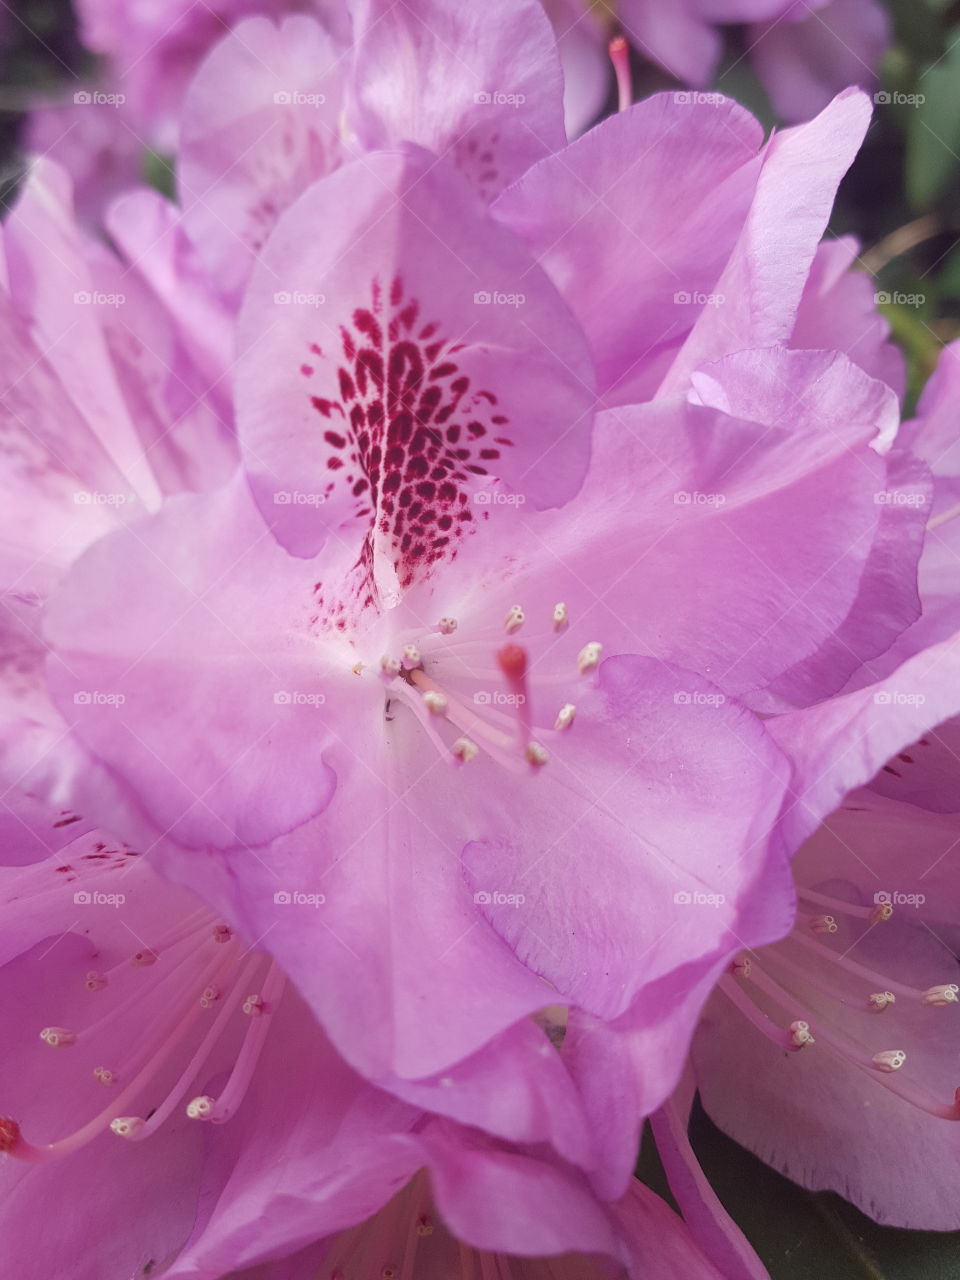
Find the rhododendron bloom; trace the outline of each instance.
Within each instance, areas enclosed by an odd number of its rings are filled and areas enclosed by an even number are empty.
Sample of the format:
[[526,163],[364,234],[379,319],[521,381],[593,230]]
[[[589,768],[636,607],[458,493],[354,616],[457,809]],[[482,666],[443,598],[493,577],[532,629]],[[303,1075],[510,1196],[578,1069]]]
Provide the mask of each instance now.
[[[0,958],[0,1001],[5,1025],[0,1133],[5,1265],[17,1274],[69,1271],[76,1280],[158,1273],[211,1279],[268,1260],[288,1257],[286,1276],[365,1276],[372,1257],[378,1275],[435,1257],[446,1266],[490,1265],[491,1254],[564,1254],[547,1261],[521,1255],[501,1263],[510,1275],[646,1276],[718,1276],[674,1214],[637,1182],[616,1205],[597,1201],[582,1174],[540,1147],[514,1148],[370,1087],[343,1064],[271,958],[251,948],[189,893],[158,878],[147,860],[95,830],[75,837],[76,821],[50,814],[43,833],[57,853],[25,866],[0,868],[5,943]],[[532,1022],[527,1028],[546,1076],[560,1068],[558,1051]],[[6,855],[28,853],[22,840],[5,848]]]
[[[770,835],[786,781],[782,760],[736,696],[767,703],[845,678],[827,642],[870,580],[875,534],[909,560],[916,509],[897,508],[898,527],[885,529],[873,495],[903,463],[883,456],[897,417],[893,395],[840,356],[775,350],[730,357],[694,378],[695,392],[600,415],[592,440],[591,356],[574,317],[519,241],[485,214],[465,182],[422,153],[372,155],[318,182],[281,218],[258,263],[241,318],[237,416],[254,504],[240,482],[208,497],[175,499],[155,519],[101,542],[79,562],[49,609],[50,681],[61,712],[95,767],[74,786],[73,802],[96,814],[102,763],[125,793],[138,839],[164,839],[162,858],[252,936],[264,936],[348,1058],[376,1077],[428,1078],[546,1003],[568,1003],[608,1023],[627,1014],[656,1026],[664,1056],[643,1081],[643,1110],[669,1089],[697,1002],[660,998],[657,987],[682,971],[692,992],[723,967],[736,935],[760,940],[780,932],[790,908],[780,846]],[[277,892],[324,893],[320,917],[288,912]],[[278,288],[324,298],[318,307],[276,300]],[[826,528],[812,517],[836,491],[838,518]],[[880,630],[911,601],[889,598]],[[114,704],[82,697],[84,689],[123,694]]]

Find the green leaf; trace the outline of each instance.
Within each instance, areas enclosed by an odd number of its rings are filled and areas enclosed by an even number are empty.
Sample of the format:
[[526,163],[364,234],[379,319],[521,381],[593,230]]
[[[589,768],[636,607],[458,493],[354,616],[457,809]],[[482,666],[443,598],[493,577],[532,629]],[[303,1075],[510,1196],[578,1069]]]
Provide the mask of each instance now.
[[947,35],[948,50],[941,59],[927,66],[917,79],[915,91],[923,100],[913,108],[908,125],[908,143],[906,167],[906,189],[911,205],[916,209],[928,209],[943,192],[960,171],[960,29],[954,28]]

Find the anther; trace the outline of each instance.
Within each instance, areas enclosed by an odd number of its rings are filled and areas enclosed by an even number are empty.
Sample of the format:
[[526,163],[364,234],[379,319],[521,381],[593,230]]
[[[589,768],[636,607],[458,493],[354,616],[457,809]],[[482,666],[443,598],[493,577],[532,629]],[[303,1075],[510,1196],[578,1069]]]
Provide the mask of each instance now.
[[191,1119],[204,1120],[209,1118],[213,1110],[216,1100],[206,1094],[195,1098],[186,1106],[186,1115]]
[[791,1045],[798,1049],[816,1042],[811,1034],[809,1025],[806,1021],[800,1020],[796,1020],[790,1024],[789,1029]]
[[577,664],[579,674],[584,675],[594,670],[599,665],[602,653],[602,645],[597,642],[590,642],[581,649],[578,655]]
[[422,666],[422,657],[418,648],[414,644],[409,644],[403,647],[402,656],[402,665],[405,670],[412,670]]
[[876,1012],[881,1012],[891,1004],[896,1003],[896,998],[895,994],[889,991],[871,993],[868,998],[867,1003],[869,1009]]
[[395,658],[385,654],[380,660],[381,673],[384,678],[391,679],[399,675],[401,668],[400,662]]
[[478,755],[479,751],[477,744],[467,737],[460,737],[452,746],[453,755],[462,763],[466,763],[473,759]]
[[522,607],[518,605],[514,605],[509,610],[504,620],[504,629],[508,635],[512,635],[522,627],[526,619],[526,616]]
[[265,1011],[265,1006],[262,997],[259,993],[253,993],[246,998],[242,1006],[243,1013],[253,1017],[259,1016]]
[[835,917],[831,915],[817,915],[808,920],[809,928],[815,933],[824,933],[833,934],[838,931],[838,926]]
[[145,949],[134,954],[131,958],[129,964],[134,967],[148,967],[154,964],[158,958],[157,952],[149,949]]
[[941,1007],[950,1004],[958,1002],[958,993],[960,989],[956,984],[944,984],[933,986],[924,991],[920,1001],[925,1005]]
[[98,971],[89,971],[85,977],[85,986],[88,991],[99,991],[106,987],[108,983],[107,977]]
[[68,1029],[56,1027],[48,1027],[41,1031],[40,1038],[52,1048],[57,1049],[72,1046],[76,1040],[76,1033]]
[[221,923],[213,925],[212,934],[214,941],[220,944],[227,943],[232,939],[233,935],[231,928],[228,925]]
[[217,988],[209,985],[202,993],[200,999],[200,1004],[202,1008],[207,1009],[212,1007],[221,997],[221,991]]
[[529,742],[525,749],[525,758],[531,765],[537,768],[541,767],[547,764],[549,760],[549,754],[541,745],[535,742]]
[[134,1117],[117,1117],[111,1121],[110,1128],[115,1134],[121,1137],[129,1139],[134,1137],[143,1127],[145,1122],[142,1118],[133,1116]]
[[906,1053],[902,1050],[888,1050],[874,1054],[871,1060],[873,1065],[877,1070],[888,1073],[897,1071],[902,1067],[906,1059]]
[[431,1235],[434,1229],[433,1223],[427,1214],[422,1214],[418,1217],[416,1226],[417,1236],[424,1237]]
[[553,611],[553,631],[560,632],[566,629],[569,623],[568,610],[565,603],[560,602],[555,605]]
[[573,724],[576,714],[576,705],[567,703],[561,708],[557,716],[554,728],[557,730],[566,730]]
[[731,971],[734,975],[745,979],[750,977],[752,969],[752,964],[749,957],[736,957],[731,964]]
[[0,1154],[10,1154],[20,1141],[20,1129],[18,1123],[10,1117],[0,1117]]
[[100,1084],[108,1087],[114,1085],[117,1079],[116,1074],[110,1069],[100,1066],[93,1069],[93,1076]]
[[422,695],[422,701],[431,714],[441,716],[446,713],[448,704],[445,696],[440,692],[433,690],[426,690]]
[[444,617],[439,620],[438,629],[442,635],[452,635],[457,629],[458,624],[456,619],[451,617]]
[[889,921],[892,917],[895,911],[891,903],[878,903],[873,908],[869,916],[870,923],[875,924]]

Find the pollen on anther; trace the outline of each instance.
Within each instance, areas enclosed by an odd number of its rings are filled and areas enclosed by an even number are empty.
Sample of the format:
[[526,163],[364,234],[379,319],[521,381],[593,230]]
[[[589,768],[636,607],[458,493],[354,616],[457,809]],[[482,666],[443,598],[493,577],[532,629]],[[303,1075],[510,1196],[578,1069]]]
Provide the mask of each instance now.
[[526,614],[520,605],[514,605],[508,611],[504,620],[504,628],[507,634],[511,635],[517,632],[523,625],[526,620]]
[[590,642],[583,647],[578,654],[577,665],[579,674],[584,675],[594,670],[599,665],[602,653],[602,645],[597,642]]
[[200,1004],[203,1009],[211,1008],[221,997],[221,993],[219,989],[209,985],[202,993],[200,997]]
[[743,956],[735,958],[731,965],[731,971],[736,976],[744,978],[749,978],[752,970],[752,964],[749,957]]
[[422,701],[432,715],[442,716],[446,713],[448,704],[445,696],[440,692],[433,690],[426,690],[422,696]]
[[416,1228],[418,1236],[423,1237],[432,1235],[434,1228],[433,1223],[427,1214],[421,1214],[417,1220]]
[[903,1066],[906,1059],[906,1053],[902,1050],[886,1050],[874,1054],[871,1060],[874,1067],[878,1070],[884,1072],[893,1072],[898,1070]]
[[89,971],[85,977],[85,986],[88,991],[100,991],[108,985],[108,981],[105,975],[98,971]]
[[895,911],[891,903],[878,903],[873,908],[869,917],[870,923],[874,924],[889,921],[892,917]]
[[40,1037],[49,1047],[57,1049],[72,1046],[76,1041],[76,1033],[70,1029],[55,1027],[47,1027],[40,1032]]
[[565,630],[568,625],[568,610],[565,603],[560,602],[555,605],[553,611],[553,628],[556,633]]
[[462,763],[466,763],[475,758],[479,753],[479,749],[476,743],[466,737],[460,737],[454,743],[452,747],[452,754]]
[[549,760],[549,754],[541,745],[535,742],[529,742],[525,749],[525,758],[531,765],[537,768],[541,767],[547,764]]
[[960,990],[956,984],[941,984],[926,989],[922,995],[921,1000],[924,1005],[941,1007],[958,1002],[958,994]]
[[109,1087],[115,1084],[117,1078],[115,1072],[108,1068],[100,1066],[93,1069],[93,1077],[102,1085]]
[[869,1009],[876,1012],[881,1012],[891,1004],[896,1003],[896,998],[895,994],[889,991],[873,992],[869,995],[867,1003]]
[[207,1095],[202,1095],[193,1099],[186,1107],[186,1113],[189,1118],[203,1120],[209,1118],[215,1104],[215,1099]]
[[801,1048],[816,1043],[811,1033],[809,1025],[806,1021],[800,1020],[796,1020],[791,1023],[789,1028],[790,1036],[790,1043],[797,1048]]
[[158,957],[157,953],[150,949],[145,949],[134,954],[131,958],[129,964],[134,967],[148,967],[152,965],[157,961]]
[[808,922],[810,929],[816,933],[824,933],[833,934],[838,931],[838,927],[836,919],[831,915],[819,915],[811,918]]
[[574,704],[566,703],[560,710],[557,716],[554,726],[556,730],[566,730],[573,724],[576,714],[576,708]]
[[444,635],[452,635],[457,629],[458,624],[456,619],[451,617],[442,617],[437,625],[440,633]]
[[134,1137],[144,1125],[144,1120],[139,1117],[131,1116],[133,1117],[117,1117],[111,1121],[110,1128],[116,1135],[128,1139]]
[[401,665],[400,661],[393,657],[385,654],[380,660],[380,664],[381,672],[385,678],[391,679],[399,675],[401,669]]
[[261,995],[258,993],[253,993],[246,998],[242,1006],[242,1010],[244,1014],[255,1017],[261,1015],[265,1009],[265,1005]]
[[412,644],[407,644],[403,649],[402,665],[406,670],[411,670],[422,666],[422,657],[418,648]]

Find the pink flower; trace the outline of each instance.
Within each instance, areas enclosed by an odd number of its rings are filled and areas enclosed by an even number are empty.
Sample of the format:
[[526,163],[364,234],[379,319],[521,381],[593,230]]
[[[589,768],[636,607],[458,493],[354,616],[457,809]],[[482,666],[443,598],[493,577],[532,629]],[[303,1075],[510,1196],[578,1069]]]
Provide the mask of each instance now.
[[[370,1087],[341,1062],[271,958],[253,950],[187,892],[156,877],[148,861],[96,831],[69,838],[78,826],[48,819],[44,835],[58,852],[22,868],[0,868],[5,944],[0,956],[0,998],[5,1028],[1,1132],[4,1258],[13,1272],[61,1271],[67,1257],[75,1280],[151,1272],[208,1279],[289,1255],[287,1276],[326,1274],[353,1277],[362,1257],[375,1259],[377,1275],[451,1251],[465,1268],[470,1256],[586,1253],[605,1256],[549,1264],[579,1268],[577,1275],[717,1275],[673,1214],[638,1182],[614,1205],[599,1202],[581,1174],[541,1146],[516,1149]],[[527,1029],[545,1073],[562,1069],[557,1051],[532,1022]],[[511,1275],[537,1275],[542,1264],[527,1256],[510,1261]]]
[[[509,1140],[532,1141],[522,1104],[491,1120],[501,1045],[549,1002],[570,1007],[566,1073],[549,1085],[589,1117],[564,1153],[612,1200],[627,1186],[638,1122],[673,1089],[701,1003],[736,946],[781,937],[792,913],[792,891],[777,826],[788,763],[749,707],[776,710],[832,692],[916,617],[912,577],[924,515],[915,506],[879,507],[874,494],[896,483],[923,493],[925,471],[889,449],[898,422],[895,395],[840,354],[787,349],[803,306],[810,329],[823,299],[806,290],[833,190],[866,124],[863,99],[847,94],[812,124],[763,148],[755,123],[735,106],[690,111],[662,99],[636,108],[569,149],[567,179],[598,195],[551,239],[554,161],[548,154],[487,211],[472,180],[419,147],[366,154],[309,186],[280,217],[259,256],[239,323],[236,417],[246,471],[212,492],[210,472],[161,484],[139,448],[134,421],[158,427],[146,453],[192,469],[209,436],[199,429],[168,455],[164,413],[180,421],[113,324],[84,361],[64,341],[65,281],[35,265],[43,290],[17,304],[36,321],[40,347],[25,346],[14,311],[6,317],[17,413],[45,449],[29,462],[7,456],[30,512],[38,473],[47,523],[30,534],[7,582],[17,591],[23,680],[6,691],[7,778],[124,833],[248,937],[265,939],[349,1062],[400,1097],[436,1094],[451,1064],[473,1059],[477,1074],[449,1107]],[[139,194],[114,209],[110,226],[144,289],[216,407],[230,309],[208,290],[183,226],[160,199]],[[683,233],[646,197],[678,131],[694,156],[675,203],[703,209]],[[73,492],[114,492],[140,466],[149,518],[131,501],[114,520],[75,532]],[[576,264],[588,212],[608,253],[595,263],[596,300]],[[324,895],[319,927],[276,895]],[[253,170],[223,207],[244,214],[264,175]],[[701,298],[673,299],[682,283],[729,293],[730,311]],[[626,1112],[612,1124],[605,1092],[623,1074]],[[653,330],[654,312],[665,302],[683,315],[674,333]],[[877,365],[885,334],[874,326],[856,357]],[[650,176],[620,163],[642,141]],[[595,366],[611,407],[595,416]],[[108,466],[91,423],[110,429]],[[390,124],[367,95],[370,129]],[[451,102],[453,138],[470,104]],[[61,409],[81,397],[81,426]],[[142,394],[156,417],[128,411]],[[52,707],[38,676],[47,657]],[[60,424],[85,448],[61,446]]]
[[[746,23],[743,36],[748,55],[780,118],[790,122],[806,120],[822,110],[836,93],[850,85],[874,86],[877,69],[890,42],[890,22],[879,0],[681,0],[667,5],[654,0],[621,0],[616,9],[618,26],[645,58],[661,66],[680,81],[704,90],[715,77],[723,48],[722,25]],[[576,32],[581,42],[589,37],[589,23],[574,24],[566,12],[554,16],[558,30]],[[593,84],[599,77],[598,69],[591,74]]]

